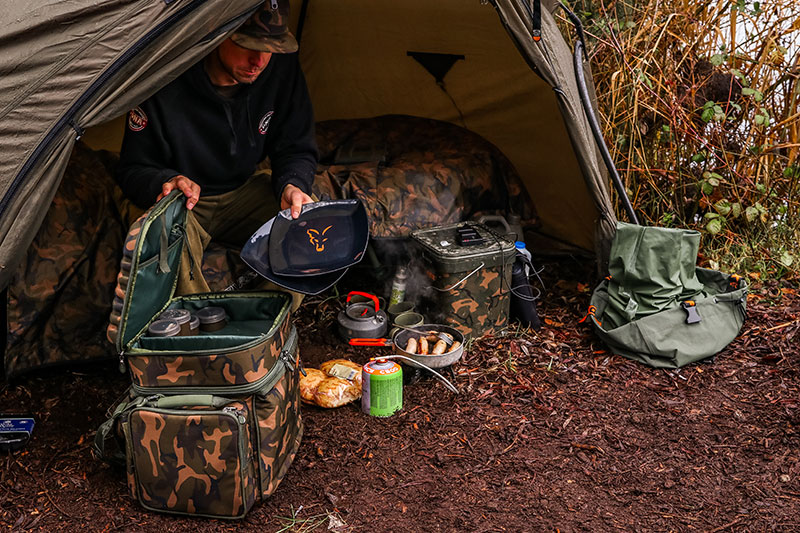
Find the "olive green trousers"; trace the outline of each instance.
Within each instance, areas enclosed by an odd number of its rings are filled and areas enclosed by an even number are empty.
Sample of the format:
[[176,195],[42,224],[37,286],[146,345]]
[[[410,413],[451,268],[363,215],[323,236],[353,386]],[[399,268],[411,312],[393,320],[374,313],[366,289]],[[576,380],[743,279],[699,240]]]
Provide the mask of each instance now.
[[[188,212],[186,229],[188,245],[184,247],[176,291],[177,295],[211,292],[201,270],[203,252],[211,240],[239,250],[258,228],[278,213],[280,206],[271,190],[269,173],[256,173],[242,186],[232,191],[218,195],[202,196],[193,209]],[[298,308],[303,298],[302,294],[288,291],[264,279],[257,287],[264,290],[279,290],[293,295],[292,312]]]

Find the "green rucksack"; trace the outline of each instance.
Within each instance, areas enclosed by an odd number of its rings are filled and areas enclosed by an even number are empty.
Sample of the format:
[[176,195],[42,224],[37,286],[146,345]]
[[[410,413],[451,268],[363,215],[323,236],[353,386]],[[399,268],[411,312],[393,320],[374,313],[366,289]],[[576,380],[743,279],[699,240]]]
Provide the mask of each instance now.
[[695,266],[700,239],[698,231],[640,226],[618,222],[609,257],[609,275],[594,291],[586,319],[591,319],[599,336],[614,353],[657,367],[676,368],[715,355],[737,336],[746,317],[747,283],[742,277]]

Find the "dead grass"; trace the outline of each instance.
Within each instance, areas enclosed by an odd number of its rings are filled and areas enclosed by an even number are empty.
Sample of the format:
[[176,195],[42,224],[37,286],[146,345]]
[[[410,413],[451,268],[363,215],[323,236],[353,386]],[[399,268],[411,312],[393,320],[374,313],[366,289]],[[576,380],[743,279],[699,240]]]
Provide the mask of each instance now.
[[755,276],[779,277],[796,274],[800,265],[800,160],[800,45],[800,7],[795,0],[753,1],[626,0],[579,0],[571,4],[586,26],[604,133],[634,206],[645,224],[693,228],[704,231],[703,252],[707,265],[729,271],[750,271]]

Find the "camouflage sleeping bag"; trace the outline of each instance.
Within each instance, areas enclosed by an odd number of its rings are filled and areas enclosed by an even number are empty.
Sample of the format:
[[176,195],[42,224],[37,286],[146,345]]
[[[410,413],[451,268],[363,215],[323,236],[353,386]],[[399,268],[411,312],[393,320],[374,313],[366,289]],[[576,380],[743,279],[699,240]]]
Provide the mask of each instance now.
[[323,121],[317,124],[317,137],[320,153],[320,162],[312,191],[320,198],[358,198],[365,204],[370,220],[370,234],[374,237],[407,237],[412,230],[456,223],[483,214],[519,214],[524,223],[531,224],[534,220],[533,205],[513,165],[496,147],[475,133],[447,122],[400,115],[387,115],[368,119]]

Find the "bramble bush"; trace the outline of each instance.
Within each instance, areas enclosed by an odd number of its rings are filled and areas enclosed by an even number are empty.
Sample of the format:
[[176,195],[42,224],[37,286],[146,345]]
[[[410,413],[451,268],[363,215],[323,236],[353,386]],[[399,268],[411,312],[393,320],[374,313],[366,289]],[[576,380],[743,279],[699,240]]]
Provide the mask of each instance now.
[[704,232],[701,254],[702,264],[727,271],[750,272],[752,278],[794,276],[800,269],[800,119],[800,4],[795,0],[751,1],[641,0],[577,0],[570,7],[582,18],[589,37],[588,45],[598,97],[599,113],[604,135],[642,224],[692,228]]

